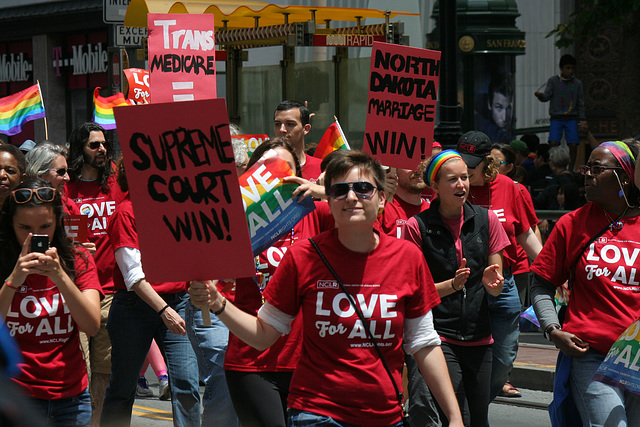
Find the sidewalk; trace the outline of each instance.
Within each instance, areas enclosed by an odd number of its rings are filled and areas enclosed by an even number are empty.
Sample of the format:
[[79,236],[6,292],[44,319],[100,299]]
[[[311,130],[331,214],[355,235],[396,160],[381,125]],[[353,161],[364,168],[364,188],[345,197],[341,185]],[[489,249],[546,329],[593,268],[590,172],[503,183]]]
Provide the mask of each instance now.
[[523,332],[520,334],[518,354],[511,375],[511,382],[515,387],[534,390],[549,391],[553,391],[553,383],[556,361],[559,350],[551,343],[545,339],[540,332]]

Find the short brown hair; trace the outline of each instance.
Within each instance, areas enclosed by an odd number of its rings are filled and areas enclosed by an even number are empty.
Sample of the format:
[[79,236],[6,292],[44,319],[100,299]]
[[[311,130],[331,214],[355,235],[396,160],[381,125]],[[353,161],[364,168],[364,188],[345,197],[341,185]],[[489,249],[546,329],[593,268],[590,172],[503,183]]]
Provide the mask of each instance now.
[[346,154],[338,156],[330,161],[325,172],[324,184],[326,193],[329,196],[331,186],[334,180],[338,177],[345,175],[354,168],[356,168],[363,172],[369,173],[374,178],[375,184],[379,192],[384,193],[385,185],[385,173],[380,163],[368,155],[360,151],[351,151]]

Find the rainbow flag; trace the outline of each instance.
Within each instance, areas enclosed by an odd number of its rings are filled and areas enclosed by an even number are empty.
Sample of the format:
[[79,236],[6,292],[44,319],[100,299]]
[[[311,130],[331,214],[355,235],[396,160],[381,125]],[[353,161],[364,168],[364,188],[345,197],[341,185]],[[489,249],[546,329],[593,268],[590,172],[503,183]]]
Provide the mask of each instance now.
[[350,150],[347,140],[336,118],[326,131],[320,141],[314,153],[314,157],[322,159],[332,152],[341,149]]
[[253,254],[257,256],[293,229],[293,228],[302,218],[315,209],[315,205],[312,199],[308,197],[301,201],[292,199],[292,194],[299,185],[295,183],[285,183],[283,178],[294,175],[287,162],[278,156],[277,152],[271,149],[238,179],[249,230]]
[[127,106],[132,104],[124,98],[124,94],[120,93],[107,97],[103,97],[99,95],[100,87],[96,87],[94,91],[94,109],[93,122],[100,125],[105,129],[116,129],[116,123],[113,111],[113,107],[120,106]]
[[39,86],[40,85],[36,84],[18,93],[0,99],[0,133],[10,135],[14,135],[20,133],[24,124],[29,121],[45,117],[45,111]]

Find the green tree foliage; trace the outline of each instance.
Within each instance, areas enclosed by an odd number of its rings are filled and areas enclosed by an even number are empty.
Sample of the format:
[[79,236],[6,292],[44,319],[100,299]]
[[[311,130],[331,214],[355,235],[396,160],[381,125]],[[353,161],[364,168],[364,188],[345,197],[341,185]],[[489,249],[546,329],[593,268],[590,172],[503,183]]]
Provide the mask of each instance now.
[[559,25],[547,34],[547,37],[556,36],[555,45],[560,48],[567,47],[577,42],[596,35],[598,31],[604,24],[611,23],[618,25],[623,25],[631,17],[635,14],[640,13],[640,0],[582,0],[579,10],[571,15],[568,23]]

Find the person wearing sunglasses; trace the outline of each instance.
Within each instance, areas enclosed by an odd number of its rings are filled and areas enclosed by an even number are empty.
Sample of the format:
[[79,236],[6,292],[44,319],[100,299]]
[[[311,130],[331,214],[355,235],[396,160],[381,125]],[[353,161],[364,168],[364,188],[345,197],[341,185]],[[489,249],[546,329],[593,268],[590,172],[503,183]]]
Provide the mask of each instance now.
[[[80,246],[74,246],[66,236],[62,222],[63,208],[60,195],[46,180],[29,180],[17,186],[3,206],[0,218],[0,271],[3,284],[0,290],[0,314],[21,349],[23,358],[21,374],[14,379],[31,399],[43,419],[47,418],[51,425],[88,426],[91,418],[91,408],[86,369],[79,343],[79,330],[91,335],[98,333],[100,325],[100,300],[102,295],[94,261],[86,249]],[[34,253],[31,243],[36,235],[46,235],[50,246]]]
[[109,217],[114,213],[117,204],[125,197],[116,182],[116,173],[112,158],[112,146],[104,130],[100,125],[87,121],[77,126],[69,136],[69,170],[70,181],[65,185],[66,195],[74,201],[80,209],[81,214],[88,216],[89,225],[88,232],[89,243],[95,246],[94,258],[98,269],[98,274],[105,296],[101,304],[101,329],[99,333],[88,340],[90,357],[91,375],[90,388],[94,410],[92,424],[97,424],[100,417],[102,404],[111,373],[110,356],[111,346],[106,328],[106,323],[114,292],[113,274],[116,264],[113,251],[106,231]]
[[[635,144],[618,141],[608,141],[601,144],[592,151],[587,164],[579,169],[585,178],[587,204],[561,217],[556,224],[538,257],[531,267],[535,274],[531,289],[535,310],[545,337],[560,349],[562,359],[558,360],[556,385],[560,384],[558,378],[567,379],[569,394],[576,406],[584,425],[640,425],[640,395],[591,379],[613,344],[627,327],[640,317],[640,289],[637,278],[640,228],[640,192],[634,179],[638,149]],[[563,321],[559,318],[554,305],[554,292],[568,279],[571,292]]]
[[25,172],[26,168],[25,157],[23,153],[16,147],[10,144],[0,144],[0,208],[5,200],[10,194],[26,177]]
[[65,184],[70,180],[66,157],[69,151],[64,146],[52,143],[48,141],[44,141],[36,146],[27,153],[26,158],[27,167],[26,169],[27,179],[43,179],[51,183],[51,185],[62,197],[63,204],[65,208],[65,213],[69,214],[80,215],[80,209],[72,199],[64,195]]
[[426,167],[424,178],[437,195],[429,209],[418,214],[408,220],[405,235],[406,239],[416,244],[422,251],[435,281],[435,285],[442,302],[433,309],[435,329],[440,336],[451,379],[466,426],[487,426],[490,398],[490,385],[492,362],[492,335],[487,295],[500,295],[503,286],[502,267],[502,250],[511,244],[496,215],[485,208],[473,205],[467,201],[469,194],[469,182],[466,163],[455,150],[445,150],[432,158]]
[[[385,175],[381,164],[362,152],[351,152],[332,159],[325,172],[324,181],[329,207],[337,227],[312,237],[326,259],[326,265],[310,240],[301,240],[287,250],[263,295],[265,300],[256,317],[239,309],[220,294],[212,282],[192,282],[190,293],[195,305],[215,312],[235,336],[260,351],[267,349],[292,330],[297,322],[302,322],[301,356],[291,380],[288,399],[288,426],[312,425],[399,426],[403,423],[401,406],[393,384],[401,391],[401,374],[404,358],[403,348],[415,357],[430,387],[452,426],[463,425],[437,334],[433,328],[431,309],[440,302],[424,258],[416,245],[374,231],[378,210],[385,205]],[[365,325],[373,335],[383,357],[383,361],[365,330]],[[354,304],[361,309],[366,326],[355,313]],[[352,297],[351,301],[338,284],[338,277],[344,284],[344,288]],[[334,276],[327,264],[336,272]]]

